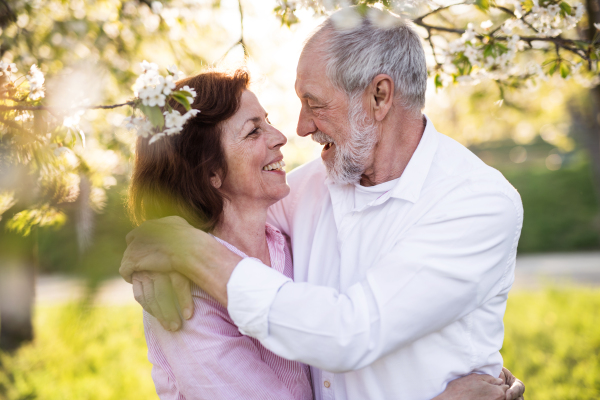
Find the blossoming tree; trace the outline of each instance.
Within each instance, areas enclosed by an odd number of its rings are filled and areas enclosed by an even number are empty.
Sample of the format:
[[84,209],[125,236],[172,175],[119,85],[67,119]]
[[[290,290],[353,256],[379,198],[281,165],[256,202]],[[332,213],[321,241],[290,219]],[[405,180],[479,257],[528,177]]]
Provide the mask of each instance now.
[[[0,217],[4,223],[1,253],[10,254],[23,247],[25,253],[33,252],[27,238],[34,227],[62,224],[66,217],[62,209],[65,204],[79,202],[81,210],[80,248],[89,240],[89,209],[101,210],[104,190],[114,184],[114,164],[105,160],[128,156],[129,146],[121,139],[82,130],[80,118],[86,112],[126,108],[129,116],[122,122],[139,136],[151,136],[151,142],[179,132],[188,119],[199,111],[190,108],[196,93],[187,86],[174,92],[175,82],[183,75],[175,65],[161,71],[156,63],[143,61],[129,102],[94,106],[77,94],[66,96],[67,100],[57,104],[46,100],[44,72],[58,76],[74,55],[103,64],[116,84],[125,85],[135,78],[133,66],[140,62],[138,49],[151,40],[158,40],[179,54],[181,61],[197,56],[190,47],[196,36],[202,36],[202,27],[198,26],[199,14],[214,2],[189,0],[153,1],[100,1],[96,2],[47,0],[32,2],[20,1],[13,2],[0,1],[0,177]],[[496,82],[502,93],[508,88],[517,88],[556,76],[577,81],[593,93],[595,114],[600,110],[598,63],[600,56],[600,0],[587,0],[586,4],[568,0],[354,0],[279,0],[274,9],[275,16],[288,26],[298,22],[298,10],[307,9],[318,15],[337,11],[333,21],[339,29],[352,29],[365,14],[376,25],[384,28],[411,22],[421,33],[429,59],[429,72],[434,86],[439,89],[455,84],[476,84],[484,80]],[[600,178],[600,126],[593,121],[592,152],[595,156],[597,173]],[[182,115],[169,106],[170,99],[183,105],[188,111]],[[30,324],[15,334],[25,339],[31,336]],[[97,152],[96,162],[91,162],[90,152]],[[26,310],[31,308],[31,299],[23,302]],[[1,312],[4,320],[7,312],[5,306]],[[244,44],[243,34],[238,44]]]

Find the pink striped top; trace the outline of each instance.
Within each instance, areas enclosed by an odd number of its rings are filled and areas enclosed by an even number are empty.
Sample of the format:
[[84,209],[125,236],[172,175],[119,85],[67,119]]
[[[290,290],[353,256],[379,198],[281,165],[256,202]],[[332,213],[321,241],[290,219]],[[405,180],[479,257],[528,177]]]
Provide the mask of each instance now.
[[[167,332],[154,317],[144,311],[144,324],[148,349],[148,357],[153,366],[152,375],[160,400],[190,400],[194,399],[223,400],[227,399],[264,400],[308,400],[313,398],[308,366],[281,358],[263,347],[256,339],[241,334],[229,316],[226,308],[193,284],[192,291],[195,309],[193,317],[184,323],[179,332]],[[293,269],[289,246],[283,235],[275,228],[266,224],[266,236],[272,267],[292,279]],[[231,245],[216,237],[216,239],[234,252],[244,258],[249,257]]]

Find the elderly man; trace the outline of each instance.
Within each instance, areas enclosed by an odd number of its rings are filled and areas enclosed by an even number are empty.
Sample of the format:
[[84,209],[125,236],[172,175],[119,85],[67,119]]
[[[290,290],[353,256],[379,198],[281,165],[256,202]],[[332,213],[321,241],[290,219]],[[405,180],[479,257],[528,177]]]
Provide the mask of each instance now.
[[[338,30],[329,18],[307,43],[299,61],[295,89],[302,103],[297,132],[324,145],[321,159],[308,163],[288,175],[292,194],[271,208],[270,222],[290,236],[293,250],[295,283],[255,259],[242,259],[178,218],[150,221],[131,233],[121,272],[128,281],[134,271],[180,271],[225,306],[242,333],[258,339],[267,348],[280,356],[310,364],[316,399],[430,399],[442,393],[451,380],[473,373],[500,376],[502,367],[503,318],[508,292],[513,282],[516,250],[524,214],[519,195],[500,173],[486,165],[462,145],[437,132],[430,120],[420,113],[424,105],[427,75],[424,52],[418,35],[406,25],[381,30],[364,18],[360,26],[350,30]],[[515,399],[525,390],[518,382],[506,392],[506,398]],[[183,296],[183,316],[190,315],[189,301]],[[497,392],[494,398],[504,398],[506,388]]]

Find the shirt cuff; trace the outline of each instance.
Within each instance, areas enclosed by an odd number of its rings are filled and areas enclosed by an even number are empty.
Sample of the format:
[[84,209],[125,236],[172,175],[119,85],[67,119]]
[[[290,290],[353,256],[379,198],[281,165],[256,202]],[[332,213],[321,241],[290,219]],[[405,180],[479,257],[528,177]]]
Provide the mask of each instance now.
[[270,308],[280,288],[285,284],[293,280],[252,258],[244,258],[235,268],[227,284],[228,306],[227,308],[230,316],[242,334],[253,337],[259,340],[265,339],[268,335],[268,318]]

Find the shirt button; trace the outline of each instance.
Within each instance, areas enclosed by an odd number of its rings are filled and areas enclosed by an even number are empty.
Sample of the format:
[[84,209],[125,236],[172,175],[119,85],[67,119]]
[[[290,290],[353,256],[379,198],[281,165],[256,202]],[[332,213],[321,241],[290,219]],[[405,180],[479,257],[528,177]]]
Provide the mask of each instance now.
[[329,388],[331,385],[329,381],[324,381],[324,386],[327,388]]

